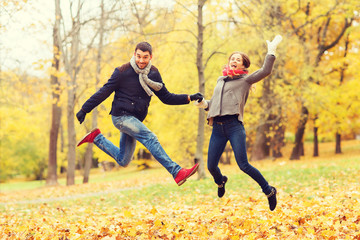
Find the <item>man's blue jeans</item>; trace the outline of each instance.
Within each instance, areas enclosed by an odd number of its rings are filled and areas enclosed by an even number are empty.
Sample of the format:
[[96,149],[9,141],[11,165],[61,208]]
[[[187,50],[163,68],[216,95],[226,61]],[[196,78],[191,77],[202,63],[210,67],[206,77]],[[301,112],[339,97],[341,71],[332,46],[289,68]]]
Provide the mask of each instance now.
[[149,130],[144,124],[135,117],[127,115],[121,116],[112,116],[113,125],[120,130],[121,134],[119,147],[115,146],[112,142],[105,138],[103,134],[99,134],[94,140],[94,144],[110,156],[115,159],[117,163],[121,166],[127,166],[131,160],[136,146],[136,141],[141,142],[150,152],[158,162],[164,166],[171,175],[175,178],[177,174],[181,168],[177,163],[173,162],[170,158],[166,153],[160,144],[156,135]]
[[260,186],[265,194],[269,194],[271,192],[271,188],[268,183],[259,171],[251,165],[249,164],[247,156],[246,147],[246,135],[244,127],[242,123],[235,118],[223,123],[219,124],[214,121],[213,126],[212,134],[210,139],[208,151],[208,169],[213,177],[216,184],[221,185],[223,176],[218,166],[219,162],[221,156],[224,151],[226,144],[229,140],[233,150],[236,161],[241,170],[247,174],[257,182]]

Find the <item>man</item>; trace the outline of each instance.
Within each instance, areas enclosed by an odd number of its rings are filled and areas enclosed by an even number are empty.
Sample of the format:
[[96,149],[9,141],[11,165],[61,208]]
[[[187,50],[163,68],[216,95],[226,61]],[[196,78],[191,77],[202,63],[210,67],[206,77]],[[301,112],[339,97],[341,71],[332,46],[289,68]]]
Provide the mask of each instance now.
[[182,168],[176,163],[170,159],[159,142],[155,134],[150,131],[142,122],[145,118],[147,114],[150,101],[154,93],[163,103],[171,105],[180,105],[187,104],[191,101],[200,100],[204,97],[199,93],[191,95],[170,93],[165,87],[158,69],[151,64],[152,54],[152,48],[150,44],[146,42],[142,42],[136,45],[134,55],[129,62],[115,69],[108,82],[85,102],[76,116],[80,123],[84,121],[86,114],[90,112],[107,98],[113,92],[115,92],[111,110],[112,120],[115,127],[119,129],[121,133],[120,142],[120,147],[116,146],[102,135],[99,129],[96,128],[82,138],[77,146],[87,142],[93,143],[103,151],[115,159],[120,166],[126,167],[130,162],[134,152],[137,141],[141,142],[151,153],[168,171],[174,178],[176,183],[180,186],[192,175],[198,170],[198,164],[189,169]]

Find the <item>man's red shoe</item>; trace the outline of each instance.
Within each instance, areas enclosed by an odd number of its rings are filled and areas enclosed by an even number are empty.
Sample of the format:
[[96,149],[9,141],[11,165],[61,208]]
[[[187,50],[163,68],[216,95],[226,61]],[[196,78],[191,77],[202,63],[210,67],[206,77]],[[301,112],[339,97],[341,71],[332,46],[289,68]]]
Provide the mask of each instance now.
[[198,163],[195,165],[190,169],[186,169],[182,168],[178,173],[175,179],[175,182],[180,186],[191,176],[197,171],[199,165]]
[[77,146],[83,145],[82,144],[87,142],[88,143],[93,143],[94,140],[97,135],[101,133],[99,129],[97,128],[94,129],[83,137],[78,143]]

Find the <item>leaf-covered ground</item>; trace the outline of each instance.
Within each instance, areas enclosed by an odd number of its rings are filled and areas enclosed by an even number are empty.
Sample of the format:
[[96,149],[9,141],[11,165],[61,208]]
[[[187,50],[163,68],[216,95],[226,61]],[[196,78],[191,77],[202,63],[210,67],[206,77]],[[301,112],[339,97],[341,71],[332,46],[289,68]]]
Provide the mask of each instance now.
[[282,160],[257,162],[253,163],[278,190],[278,206],[274,212],[269,211],[267,200],[256,183],[243,173],[234,165],[220,167],[229,178],[226,194],[222,199],[217,199],[217,188],[211,178],[198,181],[195,176],[179,188],[165,170],[161,167],[141,172],[123,169],[115,173],[126,177],[120,180],[67,187],[62,186],[23,191],[4,192],[0,194],[0,239],[7,239],[360,239],[360,152],[350,154],[297,161]]

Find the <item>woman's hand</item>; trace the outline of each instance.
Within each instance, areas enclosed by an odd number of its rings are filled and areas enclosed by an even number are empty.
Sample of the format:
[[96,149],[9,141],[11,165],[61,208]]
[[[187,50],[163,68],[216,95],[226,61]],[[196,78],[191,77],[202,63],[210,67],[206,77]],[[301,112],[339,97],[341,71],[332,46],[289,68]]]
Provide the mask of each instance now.
[[194,100],[194,105],[200,108],[202,108],[206,109],[208,106],[208,105],[207,101],[203,98],[201,100],[195,101]]
[[266,54],[270,54],[275,56],[276,52],[277,45],[282,41],[282,39],[281,35],[276,35],[274,39],[270,42],[269,40],[266,40],[268,48],[268,53]]

